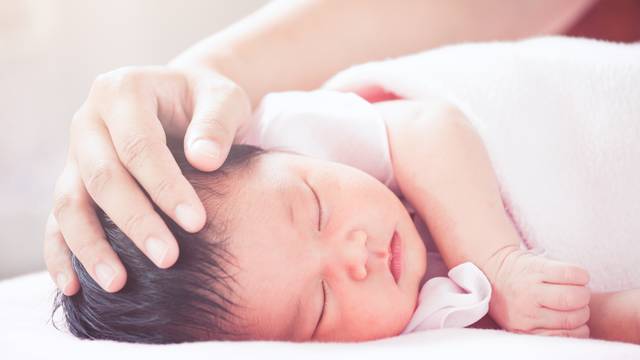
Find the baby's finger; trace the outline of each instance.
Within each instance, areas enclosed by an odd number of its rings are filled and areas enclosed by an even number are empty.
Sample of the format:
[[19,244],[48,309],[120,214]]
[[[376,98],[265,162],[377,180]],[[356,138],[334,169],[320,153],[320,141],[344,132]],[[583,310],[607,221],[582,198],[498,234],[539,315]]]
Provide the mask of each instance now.
[[52,279],[63,294],[70,296],[75,294],[79,289],[79,283],[76,275],[72,268],[71,259],[71,254],[65,243],[64,238],[60,230],[57,222],[52,213],[49,214],[45,229],[44,254],[45,264]]
[[220,167],[226,158],[239,126],[246,122],[250,116],[251,106],[248,98],[242,89],[230,81],[222,78],[216,80],[206,81],[200,81],[194,90],[195,94],[194,112],[185,137],[185,151],[188,161],[195,167],[204,171],[211,171]]
[[551,336],[573,337],[576,338],[589,338],[590,334],[590,330],[587,325],[583,325],[579,327],[574,329],[535,329],[529,332],[529,334]]
[[586,285],[590,279],[589,273],[584,269],[578,266],[557,261],[551,260],[544,261],[542,272],[543,276],[542,280],[547,283],[581,285]]
[[580,309],[571,311],[558,311],[540,307],[536,312],[535,320],[533,326],[535,328],[541,328],[559,330],[563,329],[566,330],[574,329],[586,324],[590,316],[590,310],[588,306],[586,306]]
[[537,287],[534,295],[540,305],[554,310],[565,311],[576,310],[584,307],[589,304],[591,293],[589,289],[585,286],[569,285],[546,284],[542,284]]
[[[96,216],[94,208],[89,195],[86,191],[74,162],[69,162],[58,180],[56,187],[53,213],[64,237],[58,237],[54,241],[64,241],[92,277],[105,290],[111,292],[117,291],[123,287],[126,280],[126,271],[106,239],[99,221]],[[71,276],[77,276],[74,274],[65,273]],[[62,251],[58,245],[58,251]],[[52,263],[56,262],[52,259]]]

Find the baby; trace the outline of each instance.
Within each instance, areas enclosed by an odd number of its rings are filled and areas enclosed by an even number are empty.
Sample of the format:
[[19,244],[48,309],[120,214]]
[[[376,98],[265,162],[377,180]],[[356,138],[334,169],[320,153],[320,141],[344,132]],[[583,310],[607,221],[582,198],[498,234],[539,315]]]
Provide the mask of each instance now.
[[[174,267],[165,270],[156,268],[103,213],[101,219],[107,237],[130,273],[125,289],[115,294],[104,293],[74,258],[74,265],[83,289],[72,298],[59,294],[55,304],[63,308],[70,331],[77,337],[151,343],[165,343],[218,339],[258,339],[304,341],[363,341],[399,335],[407,328],[417,308],[421,285],[429,276],[425,243],[430,235],[421,236],[416,225],[424,222],[448,269],[472,261],[491,284],[490,316],[502,327],[515,332],[589,337],[589,329],[600,337],[609,337],[613,328],[623,329],[631,341],[640,342],[639,334],[627,331],[637,326],[633,304],[640,299],[638,292],[590,297],[588,272],[577,266],[549,259],[523,247],[518,231],[503,207],[497,181],[482,142],[463,114],[445,101],[385,101],[372,105],[352,94],[302,93],[300,99],[310,98],[328,108],[331,101],[344,102],[345,106],[336,106],[343,118],[376,117],[366,130],[360,124],[337,129],[320,116],[315,123],[312,110],[300,128],[306,135],[299,132],[283,139],[287,146],[265,135],[272,131],[280,133],[277,122],[251,124],[238,141],[251,145],[235,145],[221,170],[203,174],[190,168],[179,151],[173,151],[185,175],[207,206],[208,224],[200,233],[190,234],[165,217],[180,246],[180,258]],[[614,306],[626,321],[614,323],[604,312]],[[343,148],[307,148],[326,142],[351,146],[351,151]],[[265,112],[255,119],[278,118]]]

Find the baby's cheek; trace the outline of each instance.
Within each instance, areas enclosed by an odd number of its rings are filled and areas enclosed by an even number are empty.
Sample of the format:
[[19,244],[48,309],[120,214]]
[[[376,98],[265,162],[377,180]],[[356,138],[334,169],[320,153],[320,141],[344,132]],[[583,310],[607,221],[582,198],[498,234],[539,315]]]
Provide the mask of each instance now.
[[345,320],[340,328],[327,334],[326,335],[325,341],[336,341],[341,342],[364,341],[381,339],[399,335],[406,325],[399,322],[397,318],[390,317],[391,314],[381,313],[375,316],[362,317],[356,320],[354,316]]
[[397,294],[381,296],[379,292],[362,303],[371,306],[363,316],[363,321],[359,321],[359,333],[361,336],[361,340],[367,340],[385,338],[398,335],[401,333],[409,322],[415,308],[415,299],[410,299],[402,294]]

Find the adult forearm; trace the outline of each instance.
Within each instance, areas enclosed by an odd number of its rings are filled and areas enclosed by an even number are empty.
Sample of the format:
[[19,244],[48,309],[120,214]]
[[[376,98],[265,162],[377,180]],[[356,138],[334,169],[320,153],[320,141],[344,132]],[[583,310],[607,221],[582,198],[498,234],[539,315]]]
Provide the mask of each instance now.
[[402,1],[388,0],[301,0],[297,1],[275,1],[228,28],[196,44],[173,60],[172,64],[195,64],[215,68],[241,85],[255,104],[266,92],[293,89],[308,89],[316,87],[337,71],[357,63],[397,56],[456,42],[504,39],[511,39],[543,33],[552,33],[563,30],[592,0],[531,0],[513,1],[491,0],[480,1],[472,0],[406,0]]

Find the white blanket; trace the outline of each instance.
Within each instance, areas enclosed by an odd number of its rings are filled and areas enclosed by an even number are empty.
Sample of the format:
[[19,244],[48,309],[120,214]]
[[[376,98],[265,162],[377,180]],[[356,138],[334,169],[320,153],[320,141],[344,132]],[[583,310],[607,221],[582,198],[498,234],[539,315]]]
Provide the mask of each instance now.
[[208,342],[167,345],[150,345],[80,340],[67,333],[56,330],[48,321],[54,287],[48,275],[43,272],[0,282],[0,359],[22,360],[33,359],[90,360],[149,359],[160,360],[193,359],[303,359],[419,359],[446,359],[477,358],[533,360],[558,358],[582,360],[591,359],[640,359],[640,346],[614,342],[521,335],[493,330],[463,329],[450,329],[422,332],[379,341],[356,344],[298,344],[283,342]]
[[487,148],[499,181],[504,202],[528,246],[546,251],[547,256],[583,265],[591,274],[590,286],[594,291],[616,290],[640,287],[640,151],[640,44],[624,45],[591,40],[550,37],[512,43],[471,44],[447,47],[398,59],[360,65],[338,74],[324,86],[329,89],[352,90],[370,96],[380,88],[404,98],[419,99],[437,95],[448,99],[462,110],[477,129]]

